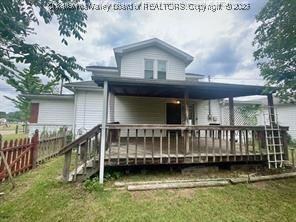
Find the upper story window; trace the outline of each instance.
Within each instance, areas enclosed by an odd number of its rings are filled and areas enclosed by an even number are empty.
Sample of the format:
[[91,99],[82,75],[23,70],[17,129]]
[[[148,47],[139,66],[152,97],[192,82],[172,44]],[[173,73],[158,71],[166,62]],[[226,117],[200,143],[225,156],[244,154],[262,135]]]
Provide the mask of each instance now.
[[158,66],[157,75],[158,79],[166,79],[167,67],[167,62],[162,60],[158,60]]
[[145,59],[145,72],[144,70],[145,74],[144,72],[145,79],[153,79],[153,70],[154,60],[149,59]]

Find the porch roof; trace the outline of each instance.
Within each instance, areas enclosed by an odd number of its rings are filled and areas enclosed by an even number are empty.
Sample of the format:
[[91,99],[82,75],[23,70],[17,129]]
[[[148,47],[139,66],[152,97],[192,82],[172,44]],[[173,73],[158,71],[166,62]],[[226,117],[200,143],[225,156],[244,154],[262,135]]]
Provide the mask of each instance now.
[[235,97],[257,95],[267,95],[268,93],[264,92],[265,87],[261,86],[247,85],[231,84],[208,82],[191,81],[183,80],[184,81],[176,80],[161,80],[155,79],[151,80],[135,78],[114,77],[97,75],[93,75],[92,78],[99,86],[103,86],[104,81],[108,81],[109,90],[116,95],[139,96],[156,97],[179,98],[184,98],[184,94],[187,90],[188,94],[188,97],[192,99],[219,99],[231,97]]

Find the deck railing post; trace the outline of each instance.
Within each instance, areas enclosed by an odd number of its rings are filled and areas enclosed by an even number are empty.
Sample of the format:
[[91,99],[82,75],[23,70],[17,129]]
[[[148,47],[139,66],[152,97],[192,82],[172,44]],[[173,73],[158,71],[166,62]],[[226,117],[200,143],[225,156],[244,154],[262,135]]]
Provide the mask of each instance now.
[[63,179],[66,183],[69,179],[70,167],[71,161],[72,149],[68,151],[65,154],[64,164],[63,173]]
[[106,137],[106,129],[108,110],[108,82],[106,81],[104,81],[103,100],[103,116],[102,121],[101,136],[100,157],[99,155],[100,160],[99,177],[99,183],[101,183],[102,184],[104,180],[104,163],[105,155]]

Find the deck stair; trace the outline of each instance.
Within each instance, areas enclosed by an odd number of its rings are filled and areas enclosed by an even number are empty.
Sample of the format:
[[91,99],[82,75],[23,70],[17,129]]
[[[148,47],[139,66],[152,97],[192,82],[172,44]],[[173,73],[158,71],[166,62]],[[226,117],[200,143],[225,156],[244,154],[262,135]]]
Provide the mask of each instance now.
[[70,171],[68,182],[81,181],[83,181],[97,173],[99,170],[99,162],[97,158],[93,158],[89,160],[88,160],[85,165],[84,163],[80,165],[75,169],[71,172]]
[[268,168],[270,169],[275,168],[282,168],[284,164],[284,160],[283,156],[284,154],[283,150],[283,146],[280,128],[278,121],[278,115],[274,107],[268,107],[268,113],[263,113],[265,130],[265,136],[267,155]]
[[[100,141],[101,125],[97,125],[92,129],[69,144],[62,149],[59,154],[61,155],[65,155],[65,160],[63,174],[63,179],[66,181],[73,182],[78,181],[82,181],[90,177],[99,171],[99,163],[98,158],[99,160]],[[71,164],[71,159],[73,158],[75,164]],[[70,169],[72,170],[70,173]]]

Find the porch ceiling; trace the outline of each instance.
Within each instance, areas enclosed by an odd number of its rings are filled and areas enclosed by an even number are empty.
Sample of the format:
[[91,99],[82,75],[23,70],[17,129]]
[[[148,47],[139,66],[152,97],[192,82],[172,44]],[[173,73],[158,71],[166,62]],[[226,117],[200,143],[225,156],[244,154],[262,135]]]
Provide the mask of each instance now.
[[112,77],[108,76],[101,76],[95,75],[91,77],[99,86],[103,86],[103,81],[108,81],[109,90],[116,95],[139,96],[155,97],[178,98],[184,98],[184,94],[187,90],[189,98],[194,99],[219,99],[231,97],[235,97],[257,95],[267,95],[264,91],[264,87],[262,86],[244,85],[232,84],[201,82],[186,81],[164,80],[149,80],[133,78]]

